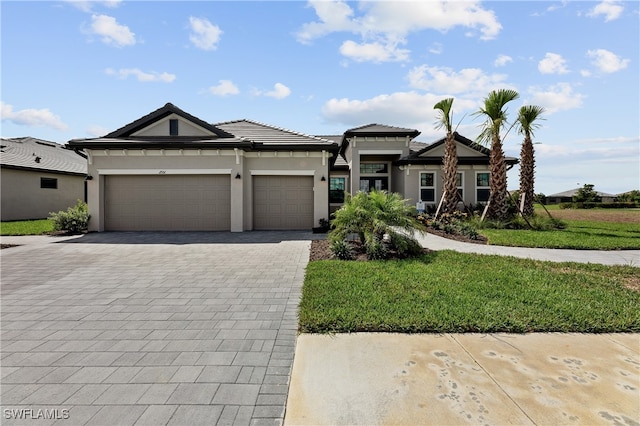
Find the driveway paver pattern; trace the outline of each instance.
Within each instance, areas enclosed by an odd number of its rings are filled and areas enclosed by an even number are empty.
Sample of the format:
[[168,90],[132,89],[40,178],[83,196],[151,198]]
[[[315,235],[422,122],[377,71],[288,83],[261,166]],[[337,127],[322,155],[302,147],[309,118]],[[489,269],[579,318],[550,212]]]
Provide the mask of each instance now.
[[27,245],[2,250],[1,351],[2,424],[146,424],[161,425],[228,424],[282,424],[297,333],[297,311],[312,234],[296,232],[253,232],[249,233],[114,233],[92,234],[53,243]]

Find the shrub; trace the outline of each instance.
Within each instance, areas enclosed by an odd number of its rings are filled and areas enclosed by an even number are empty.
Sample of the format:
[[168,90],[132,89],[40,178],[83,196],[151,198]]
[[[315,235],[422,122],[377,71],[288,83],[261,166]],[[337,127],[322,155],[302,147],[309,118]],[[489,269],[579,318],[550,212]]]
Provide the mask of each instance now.
[[344,240],[336,240],[330,243],[330,249],[332,252],[334,257],[341,260],[353,260],[353,250],[351,244]]
[[387,246],[384,241],[374,236],[375,237],[368,238],[365,244],[366,253],[369,260],[380,260],[385,259],[389,256],[389,251]]
[[80,200],[79,199],[74,207],[70,207],[65,211],[54,212],[50,213],[49,219],[54,223],[54,231],[63,231],[69,233],[80,233],[87,230],[90,217],[87,204]]
[[392,242],[390,248],[383,239],[385,234],[392,235],[398,233],[412,237],[416,231],[425,228],[415,215],[415,208],[407,203],[399,194],[382,191],[373,191],[369,193],[359,192],[354,196],[347,195],[343,207],[336,212],[332,224],[333,228],[328,237],[332,245],[345,240],[352,234],[357,235],[360,243],[365,249],[369,259],[379,259],[388,257],[389,249],[394,249]]

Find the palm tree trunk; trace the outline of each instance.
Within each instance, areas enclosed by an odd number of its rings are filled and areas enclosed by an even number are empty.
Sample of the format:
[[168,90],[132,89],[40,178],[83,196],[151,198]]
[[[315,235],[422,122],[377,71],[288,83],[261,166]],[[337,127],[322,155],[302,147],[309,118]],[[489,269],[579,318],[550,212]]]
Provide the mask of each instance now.
[[445,143],[445,154],[443,162],[443,189],[445,193],[445,196],[443,204],[443,209],[445,213],[451,213],[456,210],[457,206],[457,159],[456,146],[454,136],[450,131],[447,135]]
[[501,140],[497,135],[493,135],[489,166],[490,172],[490,201],[488,214],[489,218],[497,220],[503,220],[507,218],[508,214],[508,206],[506,197],[507,191],[507,180],[506,165]]
[[524,196],[525,198],[522,212],[523,216],[533,216],[534,212],[533,204],[534,194],[534,172],[535,164],[533,143],[530,136],[526,134],[521,150],[520,179],[520,197]]

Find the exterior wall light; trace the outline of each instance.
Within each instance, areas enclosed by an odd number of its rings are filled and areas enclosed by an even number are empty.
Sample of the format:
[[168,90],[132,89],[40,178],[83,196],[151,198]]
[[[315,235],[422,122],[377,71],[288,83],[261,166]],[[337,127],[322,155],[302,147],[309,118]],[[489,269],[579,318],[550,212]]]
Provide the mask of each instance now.
[[323,175],[320,180],[323,182],[327,181],[326,180],[325,176]]
[[235,177],[235,179],[241,179],[241,177],[240,173],[237,173]]

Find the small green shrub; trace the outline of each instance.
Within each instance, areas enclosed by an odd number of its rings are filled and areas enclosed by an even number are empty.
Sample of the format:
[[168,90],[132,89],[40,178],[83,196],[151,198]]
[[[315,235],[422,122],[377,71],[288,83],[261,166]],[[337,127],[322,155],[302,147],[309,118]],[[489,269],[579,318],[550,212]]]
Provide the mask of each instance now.
[[396,233],[389,234],[390,238],[390,244],[400,257],[412,257],[417,256],[423,253],[423,248],[417,240],[409,236],[403,235]]
[[354,256],[353,253],[353,249],[350,243],[344,240],[333,240],[330,245],[330,249],[334,257],[340,260],[352,260]]
[[53,221],[55,231],[63,231],[69,233],[80,233],[87,230],[90,217],[87,204],[80,200],[77,203],[74,207],[70,207],[65,211],[54,212],[50,213],[49,219]]
[[365,247],[367,256],[369,260],[380,260],[385,259],[389,256],[389,251],[387,245],[381,240],[375,237],[367,239],[365,243]]

